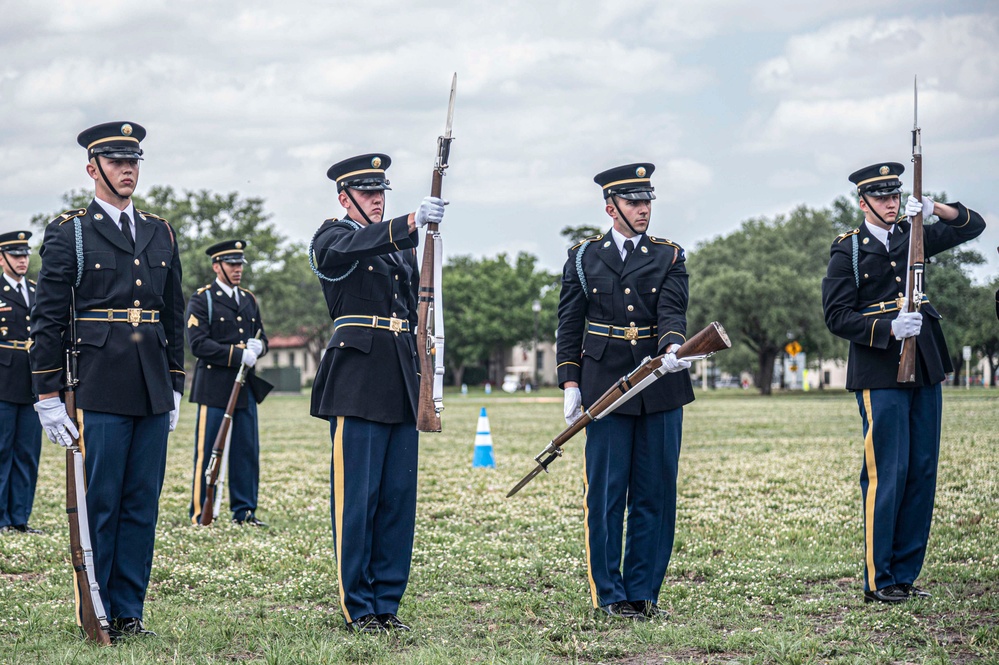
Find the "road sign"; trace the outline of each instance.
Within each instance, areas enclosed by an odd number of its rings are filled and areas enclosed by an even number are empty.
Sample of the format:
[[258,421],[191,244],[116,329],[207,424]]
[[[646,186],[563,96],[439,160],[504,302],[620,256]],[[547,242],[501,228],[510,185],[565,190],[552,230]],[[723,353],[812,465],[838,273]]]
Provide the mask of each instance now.
[[791,356],[795,356],[802,351],[802,347],[798,341],[795,340],[790,342],[785,345],[784,349],[786,353]]
[[968,361],[972,358],[972,346],[963,346],[963,360]]

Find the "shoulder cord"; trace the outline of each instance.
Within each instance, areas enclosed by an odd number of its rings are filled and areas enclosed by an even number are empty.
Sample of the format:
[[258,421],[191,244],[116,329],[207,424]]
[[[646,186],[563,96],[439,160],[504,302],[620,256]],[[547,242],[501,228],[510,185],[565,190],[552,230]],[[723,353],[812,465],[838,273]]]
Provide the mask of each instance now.
[[213,304],[211,291],[210,284],[209,287],[206,291],[207,301],[208,320],[210,325],[212,320]]
[[[318,229],[315,235],[311,238],[308,248],[308,253],[310,268],[319,279],[328,282],[337,282],[343,280],[353,272],[360,263],[355,260],[348,270],[344,274],[337,277],[330,277],[321,272],[316,265],[314,259],[314,242],[319,233]],[[351,226],[353,230],[357,230],[361,228],[359,224],[349,219],[344,219],[339,221]]]
[[856,286],[859,290],[860,283],[859,274],[859,247],[856,233],[851,236],[852,242],[852,263]]
[[81,284],[84,266],[83,246],[82,235],[82,224],[78,215],[74,220],[75,247],[77,262],[77,273],[74,288],[78,288]]
[[582,288],[584,295],[587,299],[589,298],[588,287],[584,271],[583,272],[582,261],[583,255],[590,241],[588,240],[584,240],[577,253],[575,264],[577,272]]

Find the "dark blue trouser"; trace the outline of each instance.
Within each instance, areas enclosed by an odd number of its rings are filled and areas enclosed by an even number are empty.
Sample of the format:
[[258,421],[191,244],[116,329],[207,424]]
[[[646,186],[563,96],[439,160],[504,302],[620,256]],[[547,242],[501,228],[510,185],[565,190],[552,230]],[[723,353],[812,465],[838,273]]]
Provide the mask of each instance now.
[[[587,561],[592,604],[597,607],[624,600],[657,602],[673,547],[676,507],[676,486],[682,427],[682,407],[670,411],[634,416],[613,414],[587,425],[584,464],[585,481],[584,512]],[[628,515],[626,544],[622,571],[621,546],[626,506]]]
[[[236,409],[233,415],[229,445],[228,471],[229,503],[233,518],[243,520],[248,512],[255,513],[257,508],[259,479],[259,439],[257,415],[257,406],[249,386],[244,386],[242,390],[249,392],[248,407]],[[192,486],[192,502],[189,508],[189,515],[195,524],[199,522],[205,493],[205,471],[210,461],[212,449],[224,415],[224,409],[198,404],[195,432],[194,475]]]
[[142,618],[144,600],[150,574],[158,512],[158,503],[164,477],[169,426],[169,413],[140,417],[124,416],[99,412],[78,411],[82,424],[80,431],[80,446],[84,456],[87,484],[86,499],[94,558],[95,577],[109,618]]
[[864,461],[860,477],[864,514],[865,550],[865,590],[878,590],[897,583],[913,583],[919,575],[925,555],[932,519],[941,428],[942,396],[940,384],[918,388],[864,390],[856,393],[865,436]]
[[32,405],[0,401],[0,527],[15,525],[27,525],[32,508],[35,491],[41,446],[41,425]]
[[350,623],[367,614],[397,613],[400,600],[407,586],[410,569],[415,527],[418,455],[418,435],[414,423],[384,424],[353,417],[330,418],[332,443],[331,470],[331,517],[338,570],[340,603],[346,622]]

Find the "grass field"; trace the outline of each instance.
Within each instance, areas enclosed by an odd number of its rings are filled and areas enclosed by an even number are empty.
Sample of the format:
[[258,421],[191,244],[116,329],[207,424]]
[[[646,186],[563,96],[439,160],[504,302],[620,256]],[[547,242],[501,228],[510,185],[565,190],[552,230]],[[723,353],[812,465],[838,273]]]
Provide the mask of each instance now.
[[[499,395],[448,396],[443,434],[422,436],[418,517],[412,577],[399,614],[413,626],[413,633],[374,637],[348,635],[339,612],[328,504],[329,441],[327,424],[308,416],[308,396],[272,396],[261,408],[262,469],[259,516],[272,526],[264,531],[218,523],[207,529],[190,526],[187,519],[193,438],[193,407],[185,402],[178,430],[172,435],[145,621],[160,636],[101,650],[78,640],[73,614],[61,450],[45,442],[32,525],[46,531],[46,536],[0,535],[0,663],[266,663],[270,665],[317,663],[999,663],[999,390],[947,390],[936,511],[921,584],[934,594],[932,600],[893,607],[863,605],[861,596],[860,425],[855,398],[844,391],[760,397],[735,390],[704,394],[686,410],[679,486],[677,540],[660,601],[671,613],[669,621],[636,625],[596,620],[590,611],[582,535],[581,439],[568,444],[565,456],[511,500],[503,495],[533,465],[532,458],[562,426],[560,391],[545,391],[532,401]],[[480,407],[488,407],[498,469],[470,468],[476,420]]]

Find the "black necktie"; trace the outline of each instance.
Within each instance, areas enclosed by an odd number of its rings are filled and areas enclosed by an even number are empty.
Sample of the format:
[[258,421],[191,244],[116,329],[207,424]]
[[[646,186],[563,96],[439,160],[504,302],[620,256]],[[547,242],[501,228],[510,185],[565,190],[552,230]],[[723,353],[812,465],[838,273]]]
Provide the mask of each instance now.
[[134,241],[128,216],[126,213],[122,212],[119,220],[123,234],[130,247],[134,250]]
[[635,246],[633,240],[627,238],[624,243],[625,255],[624,260],[627,261],[633,251]]
[[28,301],[27,291],[25,290],[23,281],[17,284],[16,290],[24,302],[26,306],[30,307],[30,303]]

